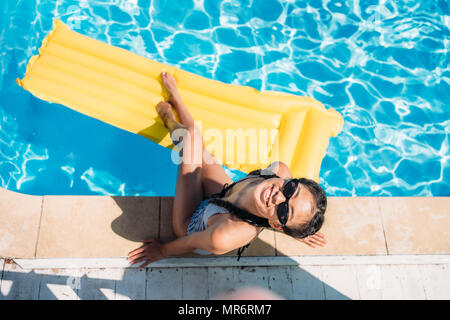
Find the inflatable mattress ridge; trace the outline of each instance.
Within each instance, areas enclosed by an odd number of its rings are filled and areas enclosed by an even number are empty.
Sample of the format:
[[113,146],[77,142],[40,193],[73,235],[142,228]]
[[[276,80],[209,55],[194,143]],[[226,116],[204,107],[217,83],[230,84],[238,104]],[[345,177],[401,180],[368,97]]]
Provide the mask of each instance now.
[[[222,144],[214,145],[209,139],[205,146],[220,162],[231,168],[248,172],[268,165],[274,161],[284,161],[290,168],[293,176],[310,178],[318,181],[321,162],[326,152],[330,137],[337,135],[343,126],[343,118],[335,109],[327,109],[318,101],[310,97],[298,96],[290,93],[270,91],[261,92],[251,87],[225,83],[188,72],[138,55],[123,48],[116,47],[70,30],[61,20],[53,19],[53,28],[43,40],[38,54],[30,58],[23,79],[16,79],[17,83],[37,97],[50,102],[57,103],[127,131],[139,134],[165,147],[174,148],[171,139],[156,111],[156,104],[168,98],[159,77],[162,71],[170,72],[175,78],[183,100],[195,119],[205,128],[206,137],[217,132]],[[230,129],[235,136],[231,145],[226,139]],[[234,143],[235,139],[244,138],[244,144]]]

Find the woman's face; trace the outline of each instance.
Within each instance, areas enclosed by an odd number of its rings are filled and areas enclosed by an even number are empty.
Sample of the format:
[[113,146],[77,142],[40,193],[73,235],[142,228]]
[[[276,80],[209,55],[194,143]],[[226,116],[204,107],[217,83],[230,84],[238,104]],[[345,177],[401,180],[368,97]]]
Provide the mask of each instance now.
[[[252,196],[257,210],[260,215],[267,218],[272,227],[281,231],[282,227],[277,215],[277,206],[281,203],[287,201],[282,191],[287,180],[279,178],[270,178],[262,181],[256,185],[252,193]],[[306,187],[299,183],[293,195],[289,200],[289,210],[288,219],[286,225],[287,227],[300,225],[308,222],[312,217],[312,213],[314,197],[310,191]]]

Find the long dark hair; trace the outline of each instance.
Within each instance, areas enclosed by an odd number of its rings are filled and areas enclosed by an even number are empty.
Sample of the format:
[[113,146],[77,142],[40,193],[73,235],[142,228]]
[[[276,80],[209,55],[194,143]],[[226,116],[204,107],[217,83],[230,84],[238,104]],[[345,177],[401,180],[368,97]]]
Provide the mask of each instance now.
[[324,190],[320,186],[320,185],[313,180],[305,178],[299,178],[299,183],[308,189],[312,194],[314,199],[313,210],[313,215],[312,219],[308,222],[300,226],[294,228],[286,226],[283,231],[287,234],[295,238],[301,239],[309,236],[314,234],[319,231],[323,224],[324,220],[324,215],[326,210],[327,204],[327,198]]

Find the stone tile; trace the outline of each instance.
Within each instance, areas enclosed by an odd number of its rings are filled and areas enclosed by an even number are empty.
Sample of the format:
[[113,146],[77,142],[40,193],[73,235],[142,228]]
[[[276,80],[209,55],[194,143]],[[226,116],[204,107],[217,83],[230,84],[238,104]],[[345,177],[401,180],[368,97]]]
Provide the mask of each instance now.
[[443,264],[439,265],[418,265],[421,275],[422,282],[425,290],[426,298],[429,300],[450,300],[450,264]]
[[79,288],[77,294],[81,300],[114,300],[116,295],[115,290],[117,283],[122,280],[124,270],[115,268],[111,269],[107,268],[108,269],[88,269],[84,275],[80,278],[79,283]]
[[37,251],[37,257],[42,258],[64,257],[95,258],[127,256],[128,252],[140,246],[140,240],[158,236],[159,216],[159,197],[118,197],[96,196],[45,196],[44,200]]
[[378,199],[375,197],[328,197],[328,209],[325,214],[325,221],[323,226],[320,231],[326,236],[327,243],[324,247],[316,248],[312,248],[287,235],[277,232],[275,234],[277,255],[363,255],[361,254],[373,255],[386,254],[386,249],[381,218],[379,211]]
[[83,273],[79,270],[75,269],[63,269],[55,268],[53,269],[33,269],[33,271],[36,275],[35,279],[39,282],[39,293],[38,300],[79,300],[78,291]]
[[182,298],[183,282],[183,276],[182,278],[184,268],[148,268],[146,276],[146,299],[151,300],[179,300]]
[[267,267],[268,272],[269,286],[269,290],[273,293],[275,293],[287,300],[293,300],[293,286],[291,274],[291,266],[276,266],[274,267]]
[[425,290],[419,266],[417,265],[384,265],[380,266],[381,284],[382,289],[381,294],[383,300],[426,300]]
[[41,214],[42,197],[23,194],[0,188],[0,256],[6,257],[25,258],[34,258],[39,229],[39,222]]
[[292,281],[292,285],[293,295],[292,299],[301,300],[325,300],[325,288],[327,285],[323,282],[323,278],[321,266],[302,266],[301,268],[297,266],[290,266],[290,277]]
[[37,275],[34,270],[27,269],[23,269],[14,263],[6,263],[4,266],[4,271],[3,276],[1,281],[0,294],[0,300],[37,300],[39,295],[40,275]]
[[120,280],[116,281],[115,292],[115,300],[145,300],[146,284],[146,269],[130,269],[123,269],[122,276]]
[[371,265],[355,265],[358,285],[361,300],[381,300],[383,295],[382,294],[382,280],[381,267],[383,266],[373,264]]
[[450,197],[387,197],[379,199],[389,254],[421,254],[444,253],[450,253]]
[[208,292],[208,268],[204,267],[186,267],[182,269],[182,295],[181,299],[186,300],[204,300],[209,299]]
[[[266,229],[261,232],[256,239],[253,240],[248,248],[243,252],[242,256],[275,256],[275,232],[271,230]],[[232,253],[235,253],[233,254],[237,255],[237,251]]]
[[160,197],[124,197],[118,196],[116,197],[112,197],[116,205],[122,211],[121,215],[114,219],[111,225],[112,230],[118,235],[129,240],[139,242],[145,239],[158,237],[160,208]]
[[235,291],[234,281],[235,282],[234,276],[233,267],[208,267],[208,288],[209,298],[213,300],[217,298],[221,294],[229,294]]
[[234,275],[234,280],[235,288],[238,289],[245,287],[257,287],[269,290],[269,279],[268,267],[245,267],[237,268],[233,269]]
[[340,265],[336,266],[322,266],[321,270],[323,278],[325,293],[325,299],[328,300],[359,300],[360,298],[357,279],[356,269],[354,265]]
[[173,231],[172,222],[173,197],[161,197],[160,212],[159,239],[163,242],[168,242],[176,239],[176,236]]

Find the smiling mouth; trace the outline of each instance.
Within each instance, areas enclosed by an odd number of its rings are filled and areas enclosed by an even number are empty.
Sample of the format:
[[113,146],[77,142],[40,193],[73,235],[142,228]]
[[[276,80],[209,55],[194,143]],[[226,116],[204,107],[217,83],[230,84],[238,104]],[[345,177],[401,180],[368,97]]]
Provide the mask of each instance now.
[[273,184],[272,186],[268,186],[262,193],[262,199],[266,206],[268,207],[269,205],[269,200],[272,193],[273,188]]

